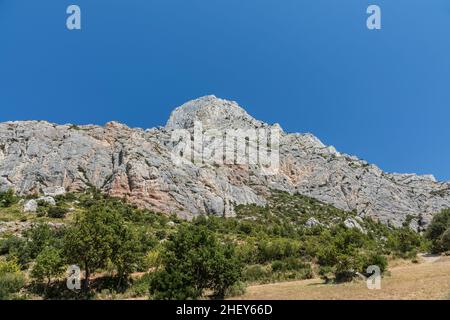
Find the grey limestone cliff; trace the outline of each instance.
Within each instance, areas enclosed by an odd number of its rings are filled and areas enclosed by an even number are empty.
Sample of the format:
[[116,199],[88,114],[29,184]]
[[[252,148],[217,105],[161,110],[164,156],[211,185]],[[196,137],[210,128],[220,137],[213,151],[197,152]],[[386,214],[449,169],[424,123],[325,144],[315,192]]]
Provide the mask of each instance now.
[[303,194],[346,210],[355,210],[360,215],[367,215],[379,220],[399,225],[410,215],[415,217],[412,224],[427,223],[433,214],[444,208],[450,207],[450,183],[438,182],[431,176],[419,176],[412,174],[392,174],[384,172],[374,165],[337,151],[310,134],[289,134],[281,131],[279,151],[280,157],[280,170],[274,175],[262,174],[257,165],[209,164],[186,162],[181,165],[174,165],[172,158],[174,145],[170,134],[177,129],[191,129],[195,121],[200,121],[205,129],[281,128],[277,125],[271,126],[255,119],[235,103],[211,96],[207,96],[187,103],[173,111],[165,127],[144,130],[131,128],[116,122],[111,122],[103,126],[88,125],[84,126],[58,125],[42,121],[5,122],[0,124],[0,191],[13,188],[20,194],[44,194],[46,190],[61,187],[68,191],[81,191],[90,186],[94,186],[113,196],[125,197],[141,206],[187,218],[201,214],[233,216],[235,205],[252,203],[264,205],[271,189]]

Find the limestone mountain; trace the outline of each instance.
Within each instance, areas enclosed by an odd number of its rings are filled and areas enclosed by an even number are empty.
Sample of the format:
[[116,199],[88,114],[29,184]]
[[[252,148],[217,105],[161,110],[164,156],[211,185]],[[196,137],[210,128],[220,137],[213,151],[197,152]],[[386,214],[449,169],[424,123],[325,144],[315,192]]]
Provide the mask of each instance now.
[[[232,216],[236,205],[243,204],[265,205],[272,189],[305,195],[344,210],[354,210],[360,215],[399,225],[413,216],[412,225],[427,223],[433,214],[450,206],[450,183],[437,181],[431,176],[385,173],[376,166],[352,156],[337,152],[333,147],[324,145],[319,139],[310,134],[284,133],[278,125],[269,125],[253,118],[234,102],[207,96],[188,102],[173,111],[165,127],[149,129],[131,128],[116,122],[109,122],[105,126],[87,125],[82,126],[53,124],[43,121],[28,121],[6,122],[0,124],[0,190],[15,189],[18,194],[49,194],[57,190],[80,191],[93,186],[113,196],[124,197],[137,205],[168,213],[174,213],[185,218],[203,214]],[[172,138],[173,131],[179,129],[192,129],[196,121],[202,122],[204,129],[227,129],[276,128],[281,130],[279,146],[280,164],[278,173],[272,175],[262,174],[258,165],[197,163],[187,161],[180,165],[173,164],[173,155],[176,145]]]

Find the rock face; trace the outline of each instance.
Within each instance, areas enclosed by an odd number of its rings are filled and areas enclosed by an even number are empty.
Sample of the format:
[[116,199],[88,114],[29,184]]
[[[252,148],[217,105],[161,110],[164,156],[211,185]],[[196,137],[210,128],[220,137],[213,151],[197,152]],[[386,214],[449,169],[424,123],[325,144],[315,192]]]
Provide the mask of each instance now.
[[[253,118],[235,103],[208,96],[187,103],[173,111],[165,127],[149,129],[133,129],[113,121],[103,126],[91,126],[57,125],[42,121],[7,122],[0,124],[0,190],[14,189],[22,195],[35,193],[53,196],[94,186],[113,196],[125,197],[138,205],[162,212],[173,213],[187,219],[200,214],[211,214],[229,216],[234,215],[234,206],[240,204],[252,204],[264,205],[271,188],[306,195],[345,210],[355,210],[362,216],[367,215],[384,222],[399,225],[410,215],[414,215],[416,220],[426,224],[433,214],[450,206],[450,184],[436,181],[432,176],[419,176],[411,174],[395,174],[385,173],[376,166],[349,155],[339,153],[333,147],[327,146],[311,134],[288,134],[281,131],[279,142],[279,170],[274,174],[262,174],[260,164],[198,163],[190,161],[174,164],[173,155],[179,143],[172,138],[174,130],[184,129],[191,130],[196,121],[200,121],[205,129],[282,129],[277,125],[271,126]],[[208,139],[206,146],[215,143]]]

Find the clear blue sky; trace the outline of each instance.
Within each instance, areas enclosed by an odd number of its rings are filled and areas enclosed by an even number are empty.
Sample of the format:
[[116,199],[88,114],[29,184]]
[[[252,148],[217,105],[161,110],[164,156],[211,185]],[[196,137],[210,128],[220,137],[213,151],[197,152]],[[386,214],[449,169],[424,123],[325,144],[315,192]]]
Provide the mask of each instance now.
[[[433,173],[440,180],[450,180],[450,1],[444,0],[149,0],[46,0],[42,1],[0,0],[0,121],[34,119],[43,119],[58,123],[101,124],[111,120],[146,128],[164,124],[173,108],[192,98],[209,94],[237,101],[255,117],[270,123],[279,122],[287,132],[312,132],[326,143],[336,146],[338,150],[359,156],[391,172]],[[66,7],[73,3],[82,7],[82,31],[68,31],[65,27]],[[379,4],[382,10],[382,30],[373,32],[366,29],[366,9],[369,4]]]

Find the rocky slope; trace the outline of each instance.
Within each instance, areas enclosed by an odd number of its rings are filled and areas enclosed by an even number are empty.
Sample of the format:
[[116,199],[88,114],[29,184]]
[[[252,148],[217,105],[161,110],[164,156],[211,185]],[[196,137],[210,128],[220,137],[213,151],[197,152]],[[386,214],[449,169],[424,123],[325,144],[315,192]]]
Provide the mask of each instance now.
[[[411,174],[391,174],[383,172],[376,166],[348,155],[339,153],[332,147],[323,145],[314,135],[281,133],[279,150],[280,158],[279,171],[274,174],[263,174],[259,164],[245,164],[201,163],[185,161],[181,164],[174,164],[173,157],[175,151],[179,151],[179,142],[173,140],[174,130],[186,129],[191,132],[195,121],[200,121],[205,129],[227,130],[238,129],[282,129],[277,125],[272,126],[254,119],[235,103],[210,96],[189,102],[174,110],[165,127],[144,130],[110,122],[103,127],[91,125],[84,126],[58,125],[40,121],[7,122],[0,124],[0,191],[13,188],[20,194],[50,194],[62,186],[68,191],[80,191],[90,186],[94,186],[111,195],[126,198],[139,205],[188,218],[198,214],[233,215],[235,205],[253,203],[264,206],[271,189],[303,194],[345,210],[355,210],[361,215],[368,215],[379,220],[399,225],[410,215],[414,216],[413,225],[429,222],[433,213],[450,206],[450,183],[437,182],[432,176],[419,176]],[[215,142],[205,141],[207,145]]]

